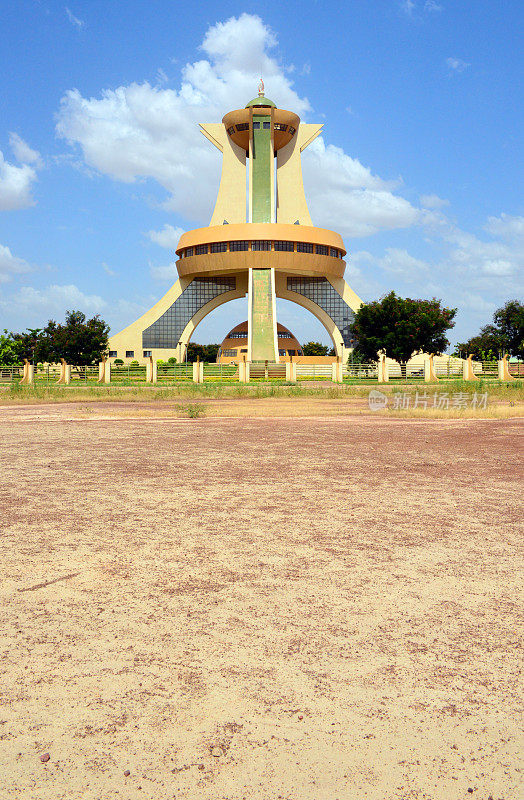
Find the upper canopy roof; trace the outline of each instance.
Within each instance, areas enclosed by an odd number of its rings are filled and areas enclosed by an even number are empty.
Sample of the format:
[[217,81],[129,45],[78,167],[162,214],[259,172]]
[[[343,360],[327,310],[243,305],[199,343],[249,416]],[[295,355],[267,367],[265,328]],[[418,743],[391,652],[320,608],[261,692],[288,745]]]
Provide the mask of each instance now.
[[270,107],[277,108],[276,104],[272,101],[264,96],[264,94],[260,94],[255,98],[248,102],[245,108],[260,106],[261,107]]

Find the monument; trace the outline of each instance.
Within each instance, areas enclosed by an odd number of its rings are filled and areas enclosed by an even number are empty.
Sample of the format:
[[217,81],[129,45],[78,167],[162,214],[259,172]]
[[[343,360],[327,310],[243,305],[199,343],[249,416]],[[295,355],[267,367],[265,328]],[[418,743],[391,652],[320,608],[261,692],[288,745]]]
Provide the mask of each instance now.
[[234,299],[248,297],[248,330],[246,360],[279,362],[279,349],[276,313],[276,297],[293,301],[314,314],[330,335],[336,355],[346,362],[351,344],[350,326],[361,301],[344,279],[346,249],[340,235],[333,231],[313,226],[306,200],[302,178],[301,153],[320,133],[323,125],[302,123],[296,113],[278,108],[265,95],[261,80],[258,95],[243,108],[226,113],[221,123],[201,123],[201,132],[222,154],[222,171],[217,199],[209,226],[188,231],[181,236],[176,249],[178,280],[154,306],[136,321],[109,339],[110,357],[131,360],[166,359],[172,355],[183,362],[187,345],[199,323],[217,307]]

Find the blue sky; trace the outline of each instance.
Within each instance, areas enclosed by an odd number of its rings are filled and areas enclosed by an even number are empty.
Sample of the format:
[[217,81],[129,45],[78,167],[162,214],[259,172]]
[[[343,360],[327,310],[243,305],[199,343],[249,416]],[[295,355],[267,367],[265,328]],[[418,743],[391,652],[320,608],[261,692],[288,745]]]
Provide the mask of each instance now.
[[[322,134],[304,154],[304,179],[313,223],[342,232],[349,253],[346,279],[364,301],[375,299],[392,289],[407,297],[437,297],[459,310],[452,342],[472,336],[508,298],[523,297],[524,207],[522,192],[522,31],[524,8],[521,2],[426,0],[350,0],[344,4],[332,2],[239,3],[231,2],[190,4],[163,0],[72,0],[66,4],[47,0],[21,0],[1,6],[3,83],[0,128],[0,328],[39,327],[73,308],[103,315],[115,333],[160,298],[176,278],[173,248],[181,231],[208,224],[218,188],[220,155],[198,131],[197,122],[214,122],[255,95],[260,74],[265,78],[266,94],[280,106],[298,112],[304,121],[325,123]],[[196,341],[220,341],[228,330],[247,316],[247,303],[236,301],[212,313],[195,332]],[[317,320],[296,306],[279,300],[279,320],[303,340],[328,338]]]

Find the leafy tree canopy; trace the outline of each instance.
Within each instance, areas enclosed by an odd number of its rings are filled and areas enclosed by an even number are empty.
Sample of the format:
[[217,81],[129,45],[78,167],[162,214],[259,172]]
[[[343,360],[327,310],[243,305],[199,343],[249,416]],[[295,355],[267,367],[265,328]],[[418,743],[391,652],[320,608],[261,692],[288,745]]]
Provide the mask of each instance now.
[[304,344],[302,348],[304,356],[325,356],[328,354],[329,348],[319,342],[309,342]]
[[67,311],[64,325],[51,320],[38,336],[34,353],[35,361],[57,363],[63,358],[70,364],[81,366],[95,364],[107,355],[109,326],[97,315],[88,320],[83,312],[77,311]]
[[11,366],[20,364],[23,360],[22,351],[19,341],[15,338],[15,334],[11,333],[5,328],[3,332],[0,336],[0,365]]
[[445,332],[454,326],[454,318],[458,309],[442,307],[440,299],[418,300],[398,297],[393,290],[381,300],[362,305],[355,315],[352,332],[356,340],[356,352],[362,354],[367,361],[373,362],[377,360],[377,354],[381,352],[400,363],[405,369],[405,365],[413,355],[421,351],[433,354],[441,354],[449,343]]
[[210,363],[211,362],[215,362],[217,358],[220,345],[218,344],[211,344],[203,345],[190,342],[187,347],[187,351],[186,360],[189,362],[197,362],[197,357],[202,361]]
[[517,300],[511,300],[494,312],[493,323],[483,327],[478,334],[465,342],[457,344],[454,352],[458,355],[470,355],[479,360],[491,360],[497,359],[506,353],[524,360],[524,304]]

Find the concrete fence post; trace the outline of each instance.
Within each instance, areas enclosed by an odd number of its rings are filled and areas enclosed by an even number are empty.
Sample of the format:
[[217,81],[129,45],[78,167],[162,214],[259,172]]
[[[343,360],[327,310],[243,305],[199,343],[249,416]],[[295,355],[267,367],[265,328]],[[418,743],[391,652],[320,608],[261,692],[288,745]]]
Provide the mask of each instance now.
[[193,363],[193,382],[198,383],[203,383],[203,362],[198,361]]
[[239,383],[249,383],[250,377],[250,364],[246,361],[245,356],[242,361],[239,362]]
[[424,363],[424,382],[438,382],[438,378],[434,369],[433,354],[426,356]]
[[156,384],[157,382],[157,365],[151,356],[146,364],[146,382]]
[[463,381],[473,381],[478,380],[478,376],[475,375],[473,368],[472,360],[473,356],[471,355],[465,360],[463,360]]
[[296,363],[290,361],[285,363],[285,378],[286,382],[297,383],[297,378]]
[[499,380],[504,381],[508,381],[515,380],[515,377],[509,372],[509,368],[507,362],[508,355],[506,353],[502,359],[498,360],[498,376]]
[[378,363],[378,383],[383,383],[389,381],[389,367],[387,363],[386,355],[380,355]]
[[20,383],[26,385],[32,384],[34,381],[34,365],[30,364],[29,360],[24,358],[24,365],[23,376]]
[[342,383],[342,364],[339,358],[337,358],[337,361],[332,363],[332,382],[337,383]]
[[105,377],[106,361],[105,356],[101,362],[99,362],[99,377],[97,383],[104,383],[105,381]]
[[105,383],[110,385],[111,381],[111,364],[110,362],[106,362],[105,367]]

